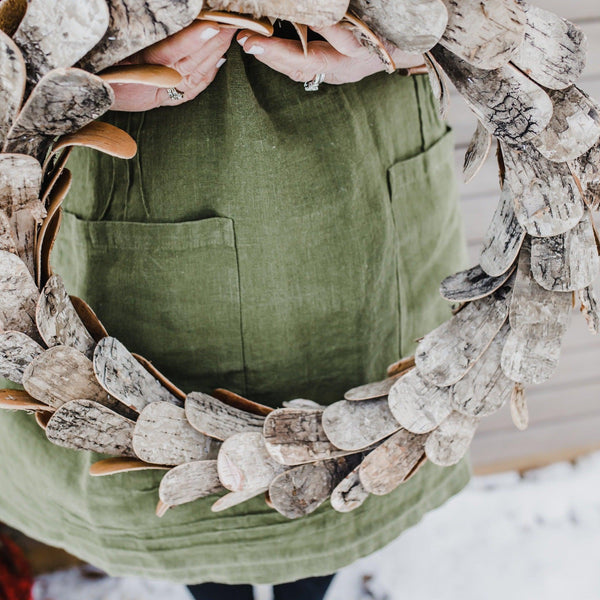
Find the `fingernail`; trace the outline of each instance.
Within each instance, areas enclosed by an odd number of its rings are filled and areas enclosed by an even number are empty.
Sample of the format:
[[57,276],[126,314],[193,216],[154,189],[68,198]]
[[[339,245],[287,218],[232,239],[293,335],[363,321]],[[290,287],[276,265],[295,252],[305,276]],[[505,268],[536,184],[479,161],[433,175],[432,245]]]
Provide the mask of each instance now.
[[249,54],[258,55],[264,53],[264,48],[258,45],[252,45],[246,52]]
[[200,38],[205,41],[211,39],[216,36],[219,32],[219,29],[216,29],[211,27],[206,29],[200,34]]
[[220,59],[219,59],[216,65],[217,68],[219,68],[226,62],[226,58],[222,58]]
[[239,44],[243,46],[248,39],[248,37],[247,35],[237,40]]

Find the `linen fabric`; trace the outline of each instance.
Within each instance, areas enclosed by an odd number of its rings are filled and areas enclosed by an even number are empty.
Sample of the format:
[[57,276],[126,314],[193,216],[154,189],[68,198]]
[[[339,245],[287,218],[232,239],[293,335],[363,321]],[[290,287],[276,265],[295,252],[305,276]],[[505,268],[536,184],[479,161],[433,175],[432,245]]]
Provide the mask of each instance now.
[[[140,147],[136,158],[126,162],[79,148],[68,162],[74,176],[52,262],[72,293],[88,301],[110,332],[132,350],[145,356],[186,392],[225,387],[271,407],[293,398],[310,398],[324,405],[339,400],[350,387],[383,378],[388,364],[415,351],[417,339],[451,316],[450,307],[438,294],[439,283],[446,276],[467,266],[466,247],[454,176],[452,133],[438,115],[427,77],[378,74],[351,85],[322,85],[318,93],[305,93],[303,86],[267,68],[233,44],[214,83],[193,101],[176,108],[162,108],[143,113],[110,113],[106,119],[131,133]],[[465,486],[471,475],[469,454],[454,467],[442,468],[427,461],[414,477],[387,496],[369,497],[359,509],[347,514],[335,513],[328,501],[308,517],[291,521],[269,508],[261,496],[220,514],[210,512],[216,495],[171,510],[160,520],[154,514],[162,472],[148,471],[92,479],[87,469],[102,456],[60,448],[48,442],[30,414],[0,413],[0,519],[32,536],[65,549],[114,575],[139,575],[182,582],[279,583],[328,574],[386,545]]]

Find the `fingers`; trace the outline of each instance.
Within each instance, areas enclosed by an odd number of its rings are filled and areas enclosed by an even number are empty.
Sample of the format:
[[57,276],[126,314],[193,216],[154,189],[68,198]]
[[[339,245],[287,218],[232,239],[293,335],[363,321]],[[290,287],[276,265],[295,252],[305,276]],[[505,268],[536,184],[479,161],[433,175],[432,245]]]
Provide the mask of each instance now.
[[324,38],[332,47],[340,53],[346,56],[360,58],[365,58],[365,49],[360,43],[352,32],[344,24],[336,24],[336,25],[318,28],[311,27],[314,31]]

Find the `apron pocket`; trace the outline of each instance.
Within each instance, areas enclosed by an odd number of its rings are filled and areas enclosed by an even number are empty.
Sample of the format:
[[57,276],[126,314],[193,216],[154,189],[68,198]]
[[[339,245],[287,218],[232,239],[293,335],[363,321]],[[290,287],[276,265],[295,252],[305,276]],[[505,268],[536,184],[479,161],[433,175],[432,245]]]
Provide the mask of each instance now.
[[65,210],[61,227],[52,256],[53,269],[62,276],[70,293],[82,297],[93,307],[111,335],[121,340],[130,350],[144,356],[185,391],[210,389],[221,386],[244,391],[244,367],[240,317],[240,294],[234,224],[232,219],[223,217],[173,223],[157,223],[83,220]]
[[432,330],[451,315],[450,304],[441,298],[438,286],[445,277],[466,267],[468,260],[466,242],[455,177],[453,155],[454,148],[452,131],[448,130],[438,141],[425,151],[415,156],[392,165],[387,171],[393,218],[397,234],[398,265],[401,302],[401,326],[402,354],[407,355],[413,352],[416,345],[415,340]]

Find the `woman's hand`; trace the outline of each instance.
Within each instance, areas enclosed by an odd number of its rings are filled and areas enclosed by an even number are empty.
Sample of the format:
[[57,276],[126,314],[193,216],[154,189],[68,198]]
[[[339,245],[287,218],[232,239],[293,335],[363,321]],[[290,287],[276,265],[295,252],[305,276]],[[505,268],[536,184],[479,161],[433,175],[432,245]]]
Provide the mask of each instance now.
[[223,57],[230,45],[236,30],[228,28],[220,29],[217,24],[206,21],[196,21],[191,25],[170,37],[155,44],[124,60],[121,64],[154,64],[168,66],[179,72],[184,77],[176,89],[184,93],[184,97],[179,100],[172,100],[165,89],[139,84],[113,84],[116,98],[112,110],[126,111],[130,112],[145,111],[161,106],[174,106],[193,99],[208,87],[215,77],[220,67],[225,61]]
[[[241,31],[236,37],[238,42],[242,45],[245,52],[255,55],[258,60],[298,82],[310,81],[317,74],[325,74],[324,82],[330,84],[341,84],[359,81],[363,78],[385,69],[384,65],[377,55],[361,45],[350,30],[343,23],[331,26],[312,29],[327,41],[313,41],[308,43],[308,56],[305,58],[300,41],[275,38],[268,38],[246,30]],[[395,48],[388,47],[397,68],[408,68],[421,65],[424,61],[422,55],[405,53]]]

